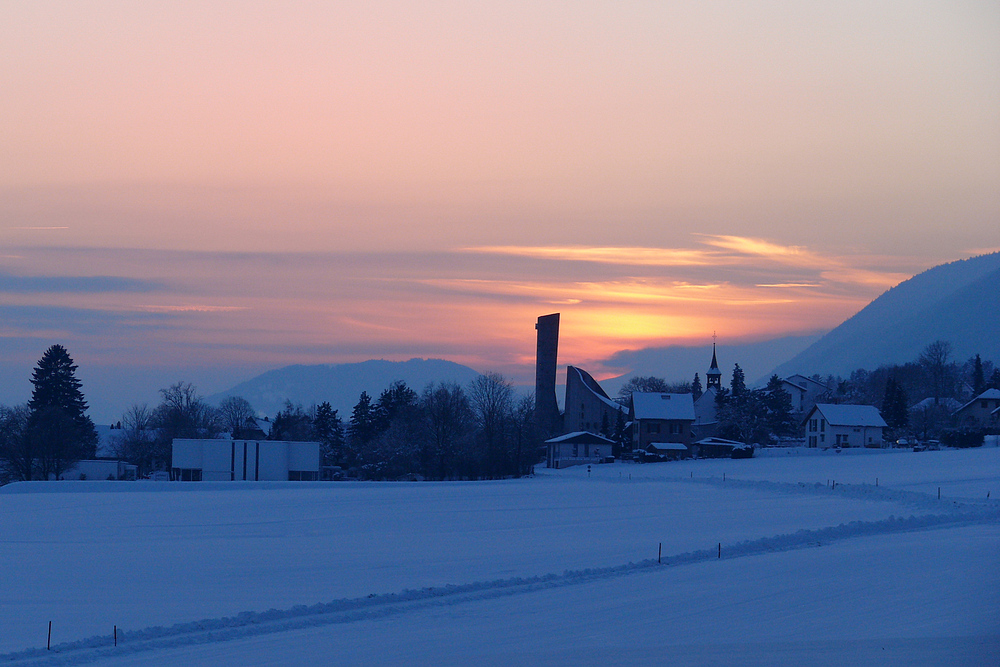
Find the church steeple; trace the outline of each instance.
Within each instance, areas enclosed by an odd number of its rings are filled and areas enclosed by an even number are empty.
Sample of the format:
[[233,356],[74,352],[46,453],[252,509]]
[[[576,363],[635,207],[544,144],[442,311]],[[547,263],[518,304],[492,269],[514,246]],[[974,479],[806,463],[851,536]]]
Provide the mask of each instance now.
[[706,374],[706,389],[713,387],[717,389],[721,389],[721,377],[722,375],[717,362],[715,335],[713,332],[713,352],[710,369]]

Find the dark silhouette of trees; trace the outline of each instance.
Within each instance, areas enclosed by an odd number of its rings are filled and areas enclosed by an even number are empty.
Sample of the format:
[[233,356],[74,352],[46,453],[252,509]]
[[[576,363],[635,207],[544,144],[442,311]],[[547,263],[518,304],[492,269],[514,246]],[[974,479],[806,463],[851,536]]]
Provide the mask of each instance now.
[[[32,479],[35,467],[35,459],[28,436],[28,423],[30,411],[27,405],[8,407],[0,405],[0,460],[3,464],[0,468],[0,474],[15,481],[26,481]],[[0,483],[8,480],[0,479]]]
[[691,392],[693,395],[693,400],[697,401],[703,393],[703,387],[698,373],[695,373],[694,378],[691,385]]
[[737,397],[747,390],[745,379],[745,375],[739,364],[735,364],[730,387],[732,397]]
[[27,442],[38,478],[45,480],[51,476],[55,479],[81,459],[92,458],[96,455],[97,434],[92,421],[85,413],[88,407],[81,390],[81,385],[75,374],[77,367],[63,346],[56,344],[46,350],[33,372],[31,381],[34,386],[31,399],[28,404]]
[[980,355],[976,354],[974,358],[972,376],[973,396],[978,396],[986,390],[987,386],[983,364]]
[[332,408],[329,402],[324,402],[316,406],[313,422],[313,435],[320,442],[322,458],[324,465],[342,466],[344,462],[345,450],[345,438],[343,422],[338,414],[338,410]]
[[256,430],[256,425],[253,421],[255,414],[253,407],[248,400],[240,396],[230,396],[221,401],[218,408],[219,419],[222,429],[229,432],[233,439],[246,439],[252,431]]
[[303,409],[301,405],[293,405],[290,401],[286,401],[284,410],[280,411],[273,420],[268,439],[276,441],[312,441],[315,437],[312,418]]
[[885,393],[882,402],[881,414],[890,428],[895,429],[905,429],[909,421],[908,401],[905,390],[896,382],[895,378],[889,378],[886,384]]
[[930,379],[935,405],[939,405],[941,396],[948,396],[947,390],[952,374],[948,363],[951,353],[951,344],[945,341],[937,340],[926,347],[919,357],[918,362],[928,375]]
[[138,404],[129,407],[122,416],[116,433],[113,437],[113,445],[115,457],[137,465],[137,474],[141,477],[151,471],[157,450],[156,435],[152,428],[153,412],[146,403]]
[[204,401],[191,383],[179,382],[169,387],[160,389],[162,400],[153,413],[150,423],[156,431],[155,447],[152,458],[152,469],[171,469],[172,443],[174,439],[205,439],[214,437],[223,430],[218,411]]

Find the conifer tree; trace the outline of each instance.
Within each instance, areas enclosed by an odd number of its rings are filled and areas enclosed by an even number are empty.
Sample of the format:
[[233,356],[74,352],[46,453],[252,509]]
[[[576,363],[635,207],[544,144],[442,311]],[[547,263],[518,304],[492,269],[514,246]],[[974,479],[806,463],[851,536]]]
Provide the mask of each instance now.
[[739,364],[735,364],[731,384],[731,392],[733,397],[741,396],[746,390],[745,375]]
[[81,384],[74,374],[77,368],[66,349],[56,343],[46,350],[33,372],[31,381],[34,386],[31,399],[28,404],[30,414],[28,422],[28,433],[42,479],[52,476],[56,479],[79,459],[96,456],[97,433],[92,422],[85,413],[88,407],[81,390]]
[[698,373],[695,373],[693,381],[691,386],[692,388],[693,400],[697,401],[703,393],[703,389],[701,381]]
[[973,395],[974,397],[978,396],[986,390],[987,386],[984,374],[984,370],[981,358],[979,354],[975,354],[972,383],[973,387]]

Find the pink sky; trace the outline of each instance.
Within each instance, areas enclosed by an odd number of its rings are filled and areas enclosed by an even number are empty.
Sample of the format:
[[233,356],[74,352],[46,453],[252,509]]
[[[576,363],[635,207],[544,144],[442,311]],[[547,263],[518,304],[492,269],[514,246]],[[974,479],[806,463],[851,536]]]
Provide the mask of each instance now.
[[534,317],[562,311],[561,360],[613,373],[600,364],[616,350],[709,340],[713,329],[729,341],[831,329],[889,287],[929,266],[1000,247],[1000,6],[986,2],[801,3],[432,2],[428,3],[52,2],[10,0],[0,7],[0,363],[25,373],[49,344],[60,341],[83,364],[281,365],[434,355],[527,379],[531,371]]

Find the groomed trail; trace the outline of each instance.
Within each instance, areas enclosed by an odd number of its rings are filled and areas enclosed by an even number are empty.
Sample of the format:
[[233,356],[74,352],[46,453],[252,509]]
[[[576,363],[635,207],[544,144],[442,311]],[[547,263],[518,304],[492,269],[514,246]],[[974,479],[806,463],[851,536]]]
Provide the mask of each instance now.
[[707,545],[702,549],[613,566],[574,570],[529,577],[515,577],[335,600],[326,603],[257,612],[249,611],[233,616],[135,630],[118,629],[116,647],[111,634],[53,645],[50,650],[34,649],[0,655],[0,665],[75,665],[181,647],[218,643],[309,628],[348,624],[389,617],[403,617],[419,610],[522,595],[545,590],[571,587],[669,568],[716,561],[751,558],[763,554],[818,548],[858,538],[981,525],[1000,525],[1000,502],[994,500],[940,499],[935,495],[863,484],[812,484],[714,478],[661,477],[644,480],[637,478],[635,482],[649,481],[662,483],[706,485],[790,495],[813,495],[888,503],[899,506],[902,515],[874,521],[853,521],[816,529],[806,529],[728,544]]

